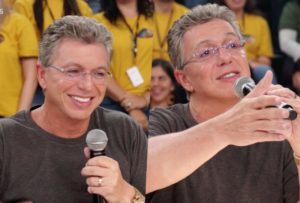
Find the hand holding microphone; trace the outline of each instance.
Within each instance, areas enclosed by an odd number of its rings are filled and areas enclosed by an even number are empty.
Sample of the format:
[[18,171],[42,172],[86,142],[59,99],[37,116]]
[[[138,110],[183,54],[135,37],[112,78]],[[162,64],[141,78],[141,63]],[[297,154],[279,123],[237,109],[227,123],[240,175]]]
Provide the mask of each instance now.
[[[91,158],[98,156],[100,156],[105,155],[105,151],[104,151],[107,144],[108,140],[107,136],[105,132],[99,129],[94,129],[90,131],[89,131],[87,135],[86,140],[87,145],[90,150],[91,154]],[[93,194],[93,203],[104,203],[104,199],[100,196],[95,194]],[[102,182],[102,177],[98,177],[98,185],[101,186]]]
[[[238,97],[242,98],[251,92],[255,87],[255,82],[249,77],[241,77],[235,81],[235,92]],[[293,108],[292,106],[284,102],[281,102],[280,104],[275,107],[280,108],[281,108],[285,109],[289,111],[289,115],[288,119],[291,120],[295,120],[297,117],[297,113]]]
[[108,141],[108,139],[105,132],[98,129],[94,129],[88,132],[86,139],[87,144],[90,151],[91,157],[87,162],[84,168],[82,169],[81,174],[86,177],[86,182],[88,186],[88,192],[93,194],[93,203],[116,202],[127,202],[132,199],[135,191],[133,186],[132,186],[124,180],[118,163],[117,161],[105,155],[104,151]]

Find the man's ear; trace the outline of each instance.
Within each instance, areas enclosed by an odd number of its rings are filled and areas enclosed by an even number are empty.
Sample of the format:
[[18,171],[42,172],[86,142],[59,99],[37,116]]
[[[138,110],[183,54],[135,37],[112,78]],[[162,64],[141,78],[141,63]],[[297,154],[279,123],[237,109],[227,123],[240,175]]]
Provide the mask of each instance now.
[[194,89],[190,82],[189,81],[189,80],[184,72],[185,71],[180,70],[176,70],[178,69],[174,70],[174,75],[177,81],[185,90],[189,92],[193,92],[194,90]]
[[39,61],[36,66],[37,70],[37,76],[38,82],[41,88],[44,90],[46,89],[45,74],[45,69],[41,63]]

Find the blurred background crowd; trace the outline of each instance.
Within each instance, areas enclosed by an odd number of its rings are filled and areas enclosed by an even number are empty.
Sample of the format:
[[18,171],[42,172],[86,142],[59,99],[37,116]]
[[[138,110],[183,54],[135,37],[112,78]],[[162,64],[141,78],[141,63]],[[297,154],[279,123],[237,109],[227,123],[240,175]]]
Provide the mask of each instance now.
[[258,82],[267,70],[271,70],[274,74],[273,83],[292,88],[298,95],[300,90],[300,20],[300,0],[170,0],[35,0],[0,0],[0,117],[7,117],[21,110],[28,109],[43,102],[43,90],[38,86],[36,78],[36,65],[38,58],[38,44],[45,29],[55,20],[66,15],[81,15],[90,17],[105,25],[113,33],[113,50],[110,71],[113,77],[109,81],[106,97],[103,102],[102,106],[129,114],[146,130],[148,123],[147,116],[150,108],[159,107],[166,107],[176,103],[187,103],[187,97],[183,89],[178,85],[173,74],[173,68],[168,55],[167,40],[167,34],[173,23],[190,9],[200,4],[215,3],[227,6],[235,13],[237,22],[243,34],[247,54],[253,77]]

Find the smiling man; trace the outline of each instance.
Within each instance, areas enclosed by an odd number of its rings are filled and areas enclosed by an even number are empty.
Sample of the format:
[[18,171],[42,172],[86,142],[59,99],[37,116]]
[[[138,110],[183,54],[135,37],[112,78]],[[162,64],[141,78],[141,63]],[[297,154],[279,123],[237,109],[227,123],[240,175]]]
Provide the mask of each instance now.
[[[109,78],[109,67],[111,51],[111,35],[104,26],[89,18],[76,16],[66,16],[56,21],[44,32],[40,46],[38,70],[38,79],[45,95],[45,103],[41,106],[35,107],[27,111],[22,111],[11,117],[0,120],[0,199],[4,202],[16,202],[24,200],[29,200],[33,202],[82,202],[86,203],[93,202],[92,194],[101,195],[107,203],[142,203],[144,194],[169,186],[184,178],[228,145],[244,146],[258,142],[273,141],[281,141],[290,131],[290,121],[283,119],[288,117],[286,110],[271,108],[265,109],[260,107],[276,105],[282,100],[274,96],[259,96],[271,80],[264,80],[249,94],[249,98],[244,99],[228,111],[206,122],[202,122],[194,127],[182,132],[152,138],[147,142],[146,136],[140,126],[128,116],[119,112],[105,109],[99,106],[103,99]],[[108,143],[105,149],[106,156],[99,156],[87,160],[83,152],[86,136],[91,129],[100,129],[106,132],[108,139]],[[240,73],[247,74],[246,70],[238,69],[220,74],[214,73],[214,68],[211,76],[228,82],[229,88],[231,79]],[[215,41],[223,44],[214,51],[223,51],[230,48],[235,37],[228,33],[225,41]],[[192,66],[197,58],[193,57],[186,63],[186,71],[190,70],[196,72]],[[214,79],[206,81],[212,85]],[[250,98],[255,94],[259,95],[255,98]],[[288,183],[294,180],[295,174]],[[239,131],[235,131],[239,123]],[[247,123],[241,121],[256,121]],[[292,175],[294,169],[291,164]],[[281,143],[277,146],[286,146]],[[237,52],[242,50],[239,46]]]
[[[189,94],[189,103],[175,105],[167,109],[156,109],[150,113],[149,124],[149,135],[157,137],[164,137],[164,134],[178,132],[189,129],[202,123],[208,123],[215,120],[218,116],[244,101],[239,99],[234,92],[234,83],[241,76],[250,76],[249,66],[245,51],[243,47],[244,43],[238,27],[235,23],[234,14],[223,6],[209,4],[204,6],[198,6],[184,16],[174,24],[168,36],[169,54],[175,68],[175,75],[177,80]],[[228,145],[212,158],[186,178],[171,186],[148,195],[149,202],[177,203],[238,202],[270,202],[274,203],[295,202],[299,199],[299,188],[297,168],[292,154],[299,165],[300,146],[299,115],[298,119],[289,123],[284,123],[278,119],[278,124],[268,124],[260,126],[253,134],[260,132],[262,137],[268,132],[272,133],[275,128],[279,126],[291,127],[292,132],[285,137],[289,141],[262,143],[243,147]],[[264,117],[266,112],[275,109],[266,107],[259,117],[254,116],[253,112],[268,105],[261,106],[253,106],[254,110],[244,109],[252,119],[241,119],[237,122],[232,121],[233,117],[228,117],[228,127],[236,126],[232,130],[237,133],[236,140],[246,135],[242,130],[263,120],[273,119]],[[292,91],[281,87],[271,85],[271,72],[263,80],[269,80],[267,87],[262,93],[266,96],[275,95],[280,97],[294,106],[299,114],[299,100]],[[222,140],[223,135],[228,133],[229,128],[222,131],[212,133],[211,140]],[[267,126],[272,127],[268,130],[263,128]],[[208,146],[213,148],[215,143]],[[187,166],[191,163],[187,161]]]

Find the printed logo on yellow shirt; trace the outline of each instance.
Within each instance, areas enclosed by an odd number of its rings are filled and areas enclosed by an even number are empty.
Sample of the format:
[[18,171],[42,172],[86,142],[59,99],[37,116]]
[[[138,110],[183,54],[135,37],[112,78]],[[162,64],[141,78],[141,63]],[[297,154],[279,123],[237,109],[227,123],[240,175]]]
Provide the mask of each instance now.
[[243,34],[243,37],[246,43],[249,44],[253,44],[255,42],[255,38],[252,36],[247,34]]

